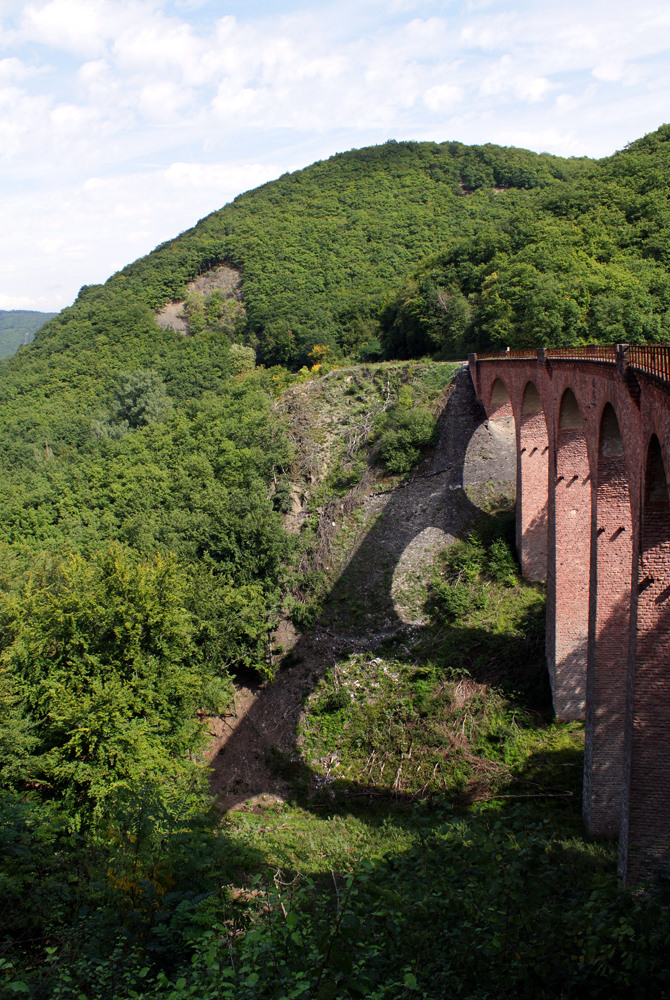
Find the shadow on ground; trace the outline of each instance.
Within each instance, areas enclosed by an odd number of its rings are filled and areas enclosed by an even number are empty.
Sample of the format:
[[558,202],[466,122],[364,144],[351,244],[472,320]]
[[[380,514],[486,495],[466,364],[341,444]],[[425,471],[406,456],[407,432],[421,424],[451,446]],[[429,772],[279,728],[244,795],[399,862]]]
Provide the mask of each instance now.
[[[212,765],[212,787],[223,811],[259,797],[285,797],[290,790],[292,775],[282,774],[277,761],[293,761],[304,772],[296,740],[304,700],[337,661],[353,653],[373,653],[392,640],[396,656],[408,653],[427,635],[427,621],[422,604],[426,576],[439,550],[451,544],[481,511],[491,494],[513,493],[515,474],[515,442],[512,434],[489,426],[475,396],[467,368],[455,376],[452,393],[439,421],[439,441],[431,456],[417,469],[409,481],[392,491],[367,498],[366,518],[373,524],[362,538],[328,596],[316,626],[298,639],[291,657],[292,665],[281,670],[275,680],[252,694],[230,725]],[[463,634],[463,645],[481,646],[486,637]],[[371,790],[352,786],[350,795],[369,795]]]

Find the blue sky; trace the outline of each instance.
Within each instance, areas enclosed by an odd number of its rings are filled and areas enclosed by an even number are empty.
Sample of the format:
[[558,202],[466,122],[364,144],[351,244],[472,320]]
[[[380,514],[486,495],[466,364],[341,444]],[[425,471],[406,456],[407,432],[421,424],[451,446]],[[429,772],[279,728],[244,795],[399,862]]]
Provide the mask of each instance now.
[[70,303],[81,285],[97,282],[249,188],[339,151],[396,138],[492,142],[567,155],[605,156],[670,119],[670,6],[666,0],[642,0],[633,7],[618,0],[551,3],[493,0],[365,0],[318,3],[198,0],[0,0],[0,308],[57,309]]

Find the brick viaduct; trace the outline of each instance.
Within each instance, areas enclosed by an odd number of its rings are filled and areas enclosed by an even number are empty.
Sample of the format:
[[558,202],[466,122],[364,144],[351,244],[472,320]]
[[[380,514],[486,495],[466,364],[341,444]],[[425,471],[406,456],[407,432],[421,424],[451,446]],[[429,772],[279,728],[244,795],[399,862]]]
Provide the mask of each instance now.
[[520,351],[494,355],[470,355],[469,366],[475,389],[490,421],[514,423],[517,451],[517,547],[524,577],[547,581],[547,658],[556,715],[560,720],[586,718],[583,810],[586,827],[591,835],[619,836],[619,871],[631,884],[653,878],[670,870],[670,466],[670,347],[618,347]]

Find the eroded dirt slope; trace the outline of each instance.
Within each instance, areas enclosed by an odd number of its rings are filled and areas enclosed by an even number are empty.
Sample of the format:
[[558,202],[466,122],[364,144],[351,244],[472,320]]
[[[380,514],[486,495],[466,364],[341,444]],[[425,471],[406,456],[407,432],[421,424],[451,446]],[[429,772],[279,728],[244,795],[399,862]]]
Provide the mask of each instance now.
[[[186,286],[189,294],[195,292],[206,296],[216,291],[220,292],[225,298],[241,299],[242,276],[238,270],[222,265],[211,270],[200,276]],[[161,329],[170,330],[186,335],[189,331],[187,317],[185,310],[186,300],[181,300],[168,303],[155,313],[156,322]]]
[[[285,761],[300,755],[296,736],[304,699],[327,670],[342,657],[354,652],[373,653],[390,637],[410,648],[424,625],[423,601],[426,581],[439,550],[453,541],[492,492],[513,492],[515,473],[513,440],[490,430],[476,401],[467,368],[459,370],[449,388],[433,403],[439,415],[437,446],[406,481],[393,488],[370,473],[347,495],[325,510],[332,536],[324,549],[335,579],[316,626],[298,636],[286,624],[279,638],[284,647],[293,646],[293,665],[282,669],[273,683],[254,691],[241,690],[236,714],[219,723],[219,736],[213,748],[213,787],[223,810],[257,799],[284,797],[287,785],[275,767],[278,756]],[[304,519],[309,480],[316,489],[327,475],[328,455],[357,429],[342,427],[339,438],[328,431],[328,406],[302,433],[310,440],[310,457],[296,486],[292,516],[294,531]],[[286,411],[305,415],[298,392],[288,403]]]

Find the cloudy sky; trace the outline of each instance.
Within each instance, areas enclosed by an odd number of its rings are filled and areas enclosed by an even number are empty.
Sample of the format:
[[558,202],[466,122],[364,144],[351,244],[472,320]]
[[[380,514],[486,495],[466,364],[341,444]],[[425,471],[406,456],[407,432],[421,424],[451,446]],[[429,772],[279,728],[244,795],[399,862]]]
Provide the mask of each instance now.
[[58,309],[71,302],[81,285],[99,281],[251,187],[334,153],[395,138],[492,142],[567,155],[605,156],[670,119],[670,5],[667,0],[564,0],[560,3],[531,0],[310,0],[33,0],[0,0],[0,308]]

